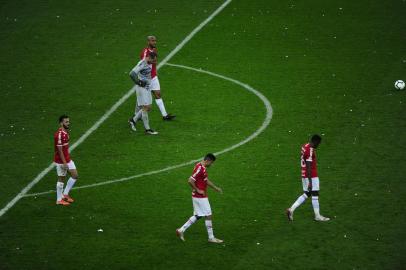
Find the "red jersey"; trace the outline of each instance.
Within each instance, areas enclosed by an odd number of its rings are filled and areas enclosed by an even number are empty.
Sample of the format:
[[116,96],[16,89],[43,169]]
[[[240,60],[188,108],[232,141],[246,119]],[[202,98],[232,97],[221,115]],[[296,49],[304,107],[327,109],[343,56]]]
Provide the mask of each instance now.
[[204,167],[200,162],[195,165],[192,176],[191,177],[195,182],[195,184],[197,188],[204,191],[204,195],[202,195],[198,193],[194,189],[192,192],[192,197],[199,198],[206,198],[207,196],[207,185],[208,175],[205,167]]
[[69,134],[62,128],[60,128],[55,132],[54,137],[54,148],[55,152],[54,157],[54,162],[59,164],[63,164],[63,162],[60,157],[58,151],[57,147],[62,145],[62,151],[64,156],[67,163],[71,161],[69,151]]
[[318,177],[317,173],[317,169],[316,154],[315,149],[311,147],[309,143],[302,145],[301,154],[301,168],[302,178],[306,178],[307,177],[306,168],[306,161],[311,162],[311,178]]
[[[149,55],[150,52],[154,52],[157,53],[157,48],[151,49],[148,47],[147,47],[143,49],[140,54],[140,59],[142,60]],[[157,70],[156,63],[153,63],[152,66],[151,75],[151,79],[157,76]]]

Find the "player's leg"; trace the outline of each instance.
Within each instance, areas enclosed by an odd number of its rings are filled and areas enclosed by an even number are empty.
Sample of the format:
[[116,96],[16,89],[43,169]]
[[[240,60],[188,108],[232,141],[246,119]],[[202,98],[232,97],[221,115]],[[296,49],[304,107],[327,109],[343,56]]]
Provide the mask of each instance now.
[[73,161],[72,160],[68,163],[69,173],[70,173],[70,177],[67,182],[66,186],[63,193],[63,199],[68,202],[71,203],[75,202],[74,201],[73,198],[70,197],[69,194],[70,191],[75,184],[78,178],[78,174],[77,170]]
[[136,131],[136,125],[137,121],[141,119],[142,117],[142,107],[137,105],[136,107],[136,109],[137,107],[136,112],[132,118],[130,118],[128,122],[129,122],[130,128],[134,131]]
[[150,128],[149,121],[149,117],[148,112],[151,111],[152,98],[151,94],[152,93],[144,88],[143,87],[141,92],[140,99],[140,103],[138,104],[142,105],[141,116],[142,119],[144,124],[145,129],[145,133],[149,135],[157,135],[158,133]]
[[223,243],[224,241],[215,237],[214,234],[212,222],[212,215],[209,215],[205,217],[205,223],[208,235],[208,241],[212,243]]
[[169,114],[166,111],[166,109],[161,95],[159,79],[156,75],[151,81],[150,89],[152,90],[152,94],[154,95],[155,101],[162,115],[164,121],[165,120],[171,120],[176,117],[176,116]]
[[146,134],[153,135],[159,134],[158,133],[154,131],[150,128],[149,121],[149,115],[148,113],[151,109],[151,105],[144,105],[143,107],[142,105],[141,116],[144,126]]
[[318,221],[329,221],[330,219],[321,215],[320,213],[319,194],[319,189],[320,191],[319,184],[319,178],[312,178],[312,189],[311,193],[312,199],[312,204],[315,216],[315,220]]
[[179,238],[183,241],[185,241],[184,236],[184,232],[192,225],[198,220],[202,217],[203,213],[201,209],[200,200],[199,198],[192,198],[193,208],[193,215],[187,220],[185,224],[180,227],[181,228],[176,229],[176,233]]
[[65,177],[63,176],[58,176],[58,179],[56,187],[57,199],[57,204],[62,204],[64,203],[61,203],[63,198],[63,192]]
[[205,217],[205,223],[208,235],[209,240],[214,238],[214,234],[212,224],[212,216],[210,215]]
[[67,168],[64,167],[63,164],[56,164],[56,169],[58,178],[56,186],[56,191],[57,197],[56,204],[59,205],[69,205],[69,203],[63,200],[63,191],[66,173],[67,173]]
[[205,217],[205,223],[208,235],[208,241],[212,243],[223,243],[223,240],[217,239],[214,235],[213,227],[212,222],[212,213],[210,204],[208,198],[202,198],[201,201],[201,210]]
[[293,203],[291,207],[286,210],[286,212],[287,216],[290,221],[293,221],[293,214],[296,208],[297,208],[306,201],[307,198],[311,195],[309,191],[308,193],[308,185],[309,183],[307,178],[303,178],[302,180],[302,184],[304,193],[298,197],[296,201]]
[[149,117],[148,113],[151,109],[152,99],[151,92],[146,89],[142,87],[136,86],[137,104],[141,109],[137,113],[134,118],[129,121],[131,126],[131,120],[135,121],[134,122],[132,126],[132,128],[135,132],[135,123],[140,119],[142,119],[145,129],[146,134],[153,135],[155,135],[159,133],[155,131],[154,131],[150,128],[149,121]]
[[201,216],[195,215],[193,215],[187,220],[185,224],[184,224],[179,228],[176,231],[177,236],[183,241],[185,241],[184,236],[184,232],[192,225],[198,220],[202,217]]
[[130,117],[128,121],[130,128],[134,131],[136,131],[136,124],[139,119],[141,119],[142,112],[141,111],[142,107],[138,105],[138,100],[136,99],[134,114],[131,118]]

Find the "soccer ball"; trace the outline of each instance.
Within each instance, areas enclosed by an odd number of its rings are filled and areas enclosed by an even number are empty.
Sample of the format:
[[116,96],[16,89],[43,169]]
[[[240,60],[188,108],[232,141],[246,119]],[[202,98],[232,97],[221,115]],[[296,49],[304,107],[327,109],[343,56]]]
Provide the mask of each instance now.
[[401,90],[403,90],[405,87],[405,82],[401,80],[397,80],[394,85],[396,89]]

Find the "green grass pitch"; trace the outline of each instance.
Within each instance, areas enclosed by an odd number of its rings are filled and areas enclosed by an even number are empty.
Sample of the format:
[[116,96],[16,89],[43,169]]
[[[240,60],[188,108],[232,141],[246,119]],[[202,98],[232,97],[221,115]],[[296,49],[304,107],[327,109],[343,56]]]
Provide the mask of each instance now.
[[[210,191],[215,235],[225,240],[225,245],[209,245],[203,221],[199,221],[187,231],[185,244],[176,239],[175,231],[192,213],[190,190],[187,184],[193,165],[183,167],[125,182],[71,191],[76,202],[69,207],[55,207],[55,193],[23,198],[0,218],[0,269],[406,269],[406,202],[406,158],[406,92],[394,90],[393,82],[399,79],[406,80],[406,2],[401,0],[287,1],[265,0],[251,1],[235,0],[204,27],[169,62],[199,68],[223,75],[254,87],[270,100],[273,110],[272,122],[258,137],[235,150],[222,154],[209,171],[210,178],[224,190],[223,196]],[[197,26],[222,4],[221,0],[138,1],[132,0],[99,1],[1,0],[0,5],[0,162],[0,205],[1,209],[51,162],[53,153],[52,136],[57,127],[57,116],[68,112],[72,121],[71,138],[72,144],[133,86],[127,72],[135,65],[148,33],[158,37],[159,60],[163,59]],[[151,137],[129,131],[127,120],[133,111],[135,96],[130,98],[72,153],[80,175],[77,187],[149,172],[196,159],[208,152],[217,152],[241,141],[257,130],[264,120],[266,111],[260,99],[236,84],[204,74],[164,65],[158,72],[167,109],[178,116],[174,122],[163,122],[155,104],[150,117],[152,127],[160,132],[159,136]],[[283,212],[301,192],[299,158],[300,147],[313,132],[323,134],[323,142],[318,151],[321,186],[321,212],[333,219],[327,223],[315,223],[309,201],[295,212],[295,222],[288,223]],[[56,176],[53,169],[29,193],[55,189]]]

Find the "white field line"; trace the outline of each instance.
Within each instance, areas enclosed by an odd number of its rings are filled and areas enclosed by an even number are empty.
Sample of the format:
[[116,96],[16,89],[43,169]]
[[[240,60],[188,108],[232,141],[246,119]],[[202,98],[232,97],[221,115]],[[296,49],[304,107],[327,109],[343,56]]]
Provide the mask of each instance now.
[[[239,81],[228,77],[211,72],[186,66],[167,63],[167,65],[174,67],[186,69],[206,74],[226,80],[241,86],[261,99],[266,109],[266,116],[261,126],[253,133],[248,137],[242,141],[220,151],[215,153],[217,156],[233,150],[247,143],[255,138],[266,129],[267,126],[269,125],[272,118],[273,111],[270,103],[268,99],[261,93],[250,86]],[[86,185],[75,187],[72,189],[77,189],[90,188],[105,185],[121,182],[128,181],[133,179],[160,173],[168,171],[189,165],[197,162],[201,159],[196,159],[189,161],[171,166],[165,168],[144,173],[122,178]],[[53,190],[43,192],[24,195],[27,197],[38,196],[56,192]]]
[[[219,7],[208,17],[194,29],[158,64],[157,69],[159,69],[167,62],[178,52],[208,23],[228,5],[232,0],[227,0]],[[102,123],[111,116],[112,113],[119,107],[132,95],[133,91],[131,88],[126,94],[122,97],[89,129],[70,147],[70,151],[72,151],[82,143],[96,130],[97,130]],[[41,180],[54,166],[51,162],[51,164],[41,172],[25,187],[9,202],[0,210],[0,218],[11,208],[23,197],[27,194],[29,190]]]

